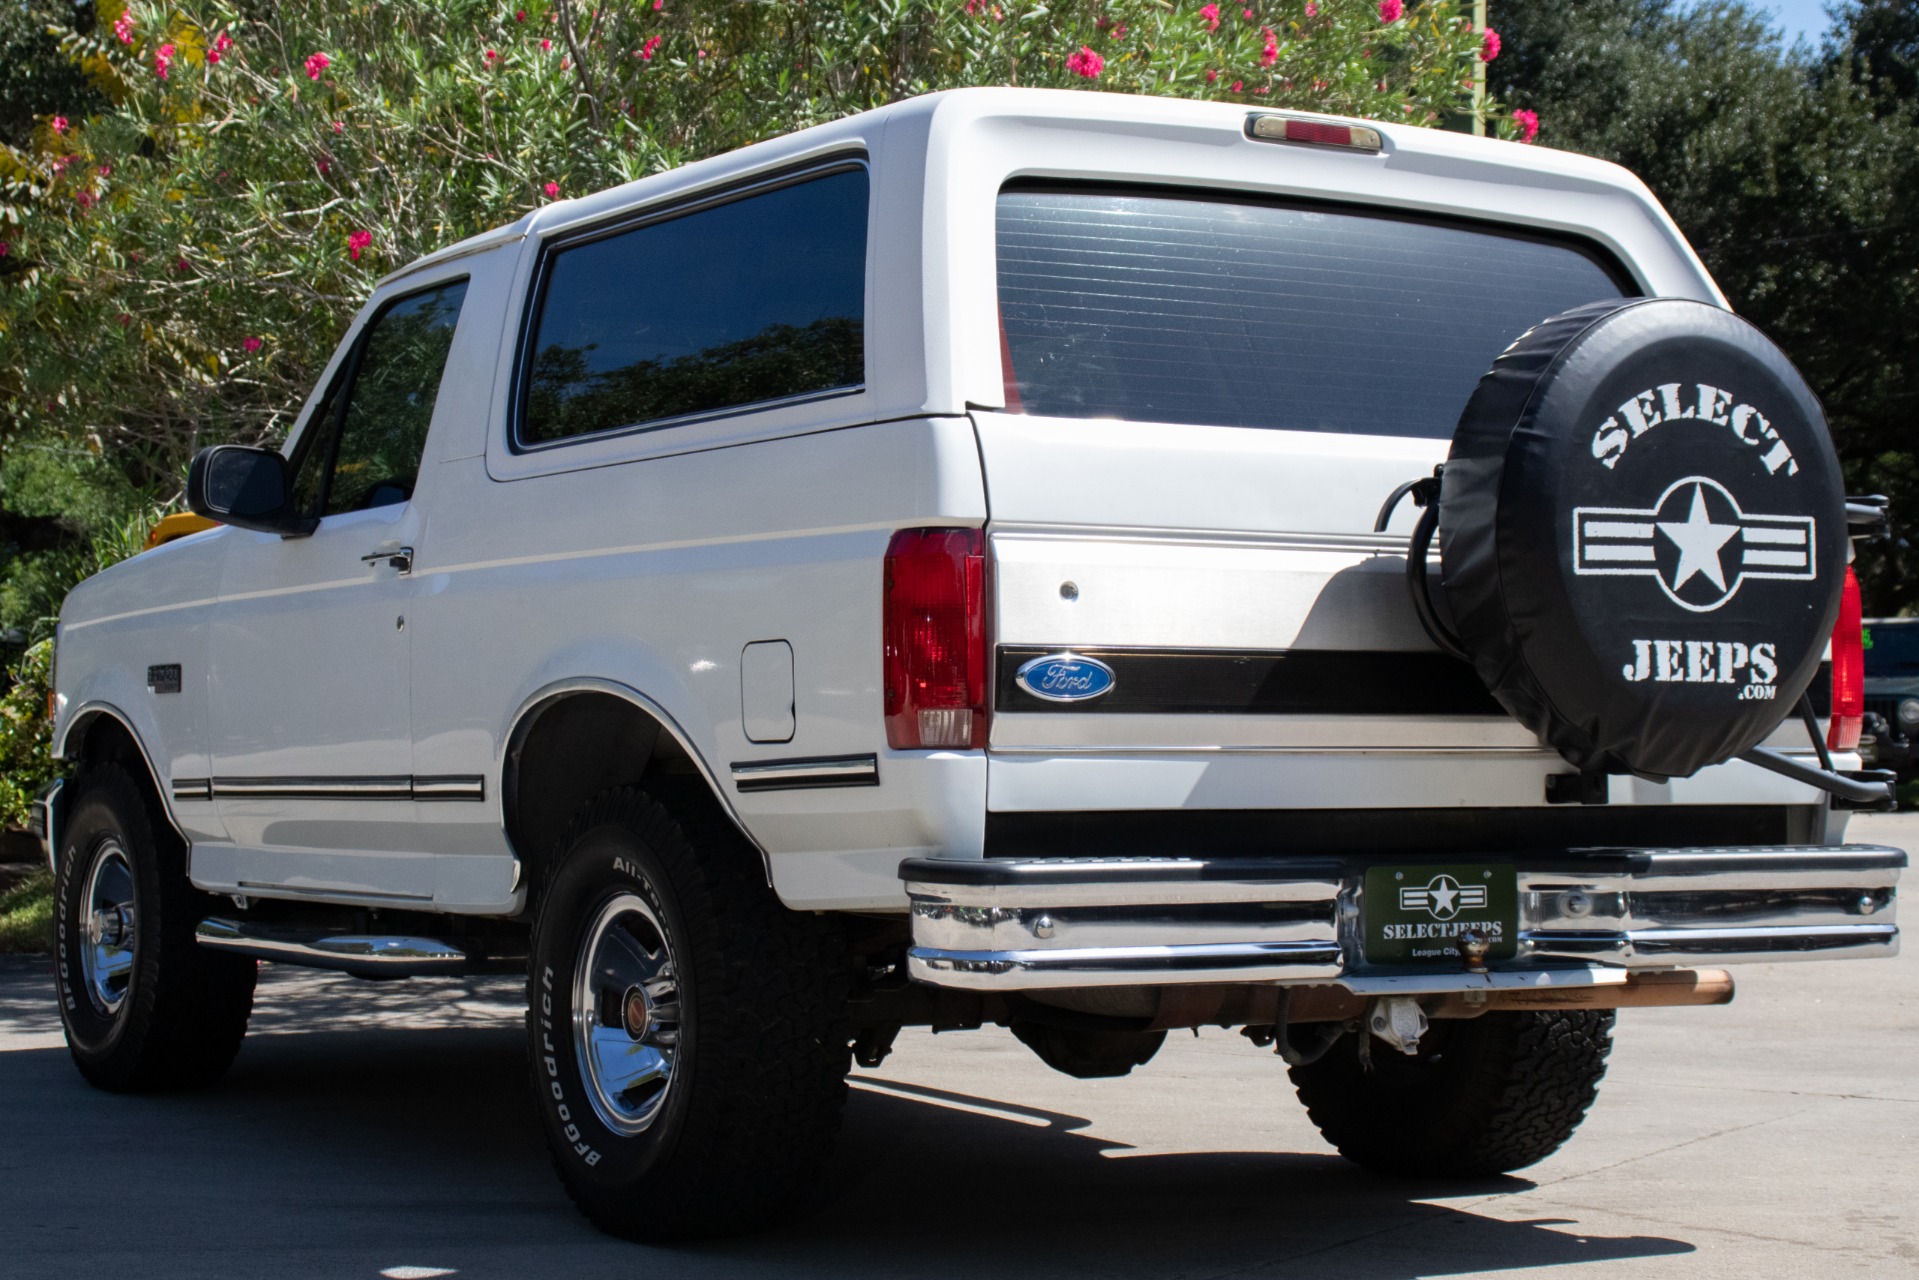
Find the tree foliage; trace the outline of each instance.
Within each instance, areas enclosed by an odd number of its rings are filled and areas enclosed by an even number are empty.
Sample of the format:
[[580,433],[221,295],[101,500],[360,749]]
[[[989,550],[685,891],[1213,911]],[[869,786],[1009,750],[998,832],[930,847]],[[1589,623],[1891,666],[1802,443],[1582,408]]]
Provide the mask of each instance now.
[[1884,492],[1894,499],[1895,539],[1864,548],[1859,564],[1869,612],[1892,613],[1919,607],[1919,559],[1911,544],[1919,525],[1919,335],[1907,319],[1919,303],[1919,135],[1913,74],[1919,42],[1919,11],[1907,0],[1855,0],[1839,9],[1835,37],[1821,50],[1783,48],[1761,8],[1722,2],[1683,5],[1673,0],[1574,0],[1564,4],[1500,6],[1505,51],[1491,69],[1499,93],[1540,113],[1540,143],[1602,156],[1635,170],[1664,202],[1736,308],[1780,343],[1822,397],[1853,493]]
[[[1452,0],[1232,0],[824,0],[820,3],[610,0],[597,10],[581,0],[299,0],[244,7],[207,3],[107,5],[89,22],[53,23],[64,66],[86,77],[65,110],[42,105],[25,138],[0,154],[0,419],[0,503],[17,519],[73,523],[67,510],[32,498],[56,461],[129,506],[176,495],[187,458],[205,442],[274,439],[289,424],[355,308],[380,276],[419,255],[558,198],[606,187],[732,148],[932,89],[997,83],[1190,96],[1434,123],[1465,106],[1481,41]],[[61,571],[19,556],[0,587],[0,623],[44,630],[57,597],[28,600],[90,554],[74,544]]]

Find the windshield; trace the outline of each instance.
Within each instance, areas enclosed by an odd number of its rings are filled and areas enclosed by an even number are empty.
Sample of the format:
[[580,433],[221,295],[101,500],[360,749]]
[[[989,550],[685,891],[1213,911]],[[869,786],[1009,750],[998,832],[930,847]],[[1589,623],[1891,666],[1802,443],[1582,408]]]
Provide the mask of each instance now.
[[1474,225],[1232,199],[1090,190],[1006,190],[998,201],[998,282],[1010,411],[1050,415],[1448,439],[1478,380],[1502,350],[1536,322],[1572,307],[1629,292],[1597,254],[1563,241],[1515,235]]

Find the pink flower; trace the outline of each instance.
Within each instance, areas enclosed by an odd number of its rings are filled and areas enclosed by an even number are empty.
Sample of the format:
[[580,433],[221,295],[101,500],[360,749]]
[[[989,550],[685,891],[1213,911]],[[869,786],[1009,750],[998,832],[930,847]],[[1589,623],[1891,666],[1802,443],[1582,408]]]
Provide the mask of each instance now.
[[662,37],[656,35],[648,38],[638,53],[642,60],[650,61],[662,42]]
[[1275,64],[1278,58],[1278,43],[1275,34],[1271,27],[1261,29],[1264,37],[1264,45],[1260,59],[1260,65],[1269,67]]
[[1205,79],[1208,84],[1213,83],[1217,81],[1218,73],[1216,69],[1208,69],[1205,73]]
[[344,123],[341,121],[334,121],[331,126],[336,135],[342,133],[344,129]]
[[1308,0],[1305,9],[1305,16],[1308,18],[1313,18],[1318,16],[1318,6],[1315,0]]
[[1378,9],[1380,21],[1385,24],[1391,24],[1398,21],[1403,16],[1404,8],[1403,0],[1379,0]]
[[1496,30],[1488,28],[1483,32],[1482,47],[1480,57],[1482,61],[1489,62],[1493,60],[1499,55],[1501,48],[1501,38]]
[[1512,111],[1512,119],[1519,126],[1521,133],[1520,142],[1531,143],[1537,135],[1539,127],[1539,119],[1536,112],[1526,109],[1520,109]]
[[1088,46],[1082,45],[1078,52],[1067,55],[1066,66],[1068,70],[1088,79],[1096,79],[1103,72],[1104,58]]
[[373,238],[371,232],[364,230],[356,230],[348,235],[348,245],[351,258],[357,261],[360,257],[362,251],[370,246]]
[[217,64],[221,61],[225,51],[231,47],[233,42],[229,34],[223,31],[206,51],[206,60],[209,65]]
[[132,12],[123,12],[113,25],[113,30],[117,38],[125,45],[132,45],[135,22]]
[[323,73],[330,65],[330,59],[324,52],[316,52],[309,55],[304,62],[304,68],[310,80],[318,81]]
[[96,203],[97,198],[91,191],[81,190],[76,193],[75,199],[82,209],[88,209]]
[[57,175],[63,173],[71,162],[71,157],[65,156],[55,157],[51,164],[52,172]]
[[515,11],[515,22],[524,23],[527,17],[526,13],[524,9],[520,9]]
[[97,167],[97,173],[102,177],[110,176],[112,172],[112,167],[110,163],[103,163]]
[[542,52],[550,51],[552,46],[552,41],[549,39],[542,39],[540,46]]
[[5,257],[9,255],[11,250],[10,242],[4,240],[0,240],[0,257]]
[[484,51],[483,56],[483,62],[490,68],[497,60],[499,55],[496,50],[489,48]]
[[213,65],[218,63],[221,59],[221,55],[218,50],[209,48],[206,52],[205,59],[208,65]]
[[1208,31],[1217,31],[1220,25],[1221,19],[1219,6],[1215,3],[1210,3],[1199,9],[1199,17],[1206,26]]
[[1240,93],[1243,88],[1243,81],[1236,80],[1231,87],[1231,92],[1236,93]]
[[243,350],[250,354],[257,352],[263,347],[263,340],[258,337],[250,336],[243,339],[242,344]]
[[176,51],[175,45],[168,43],[160,45],[155,55],[155,72],[158,78],[165,80],[169,78],[169,65]]
[[664,0],[653,0],[653,4],[652,7],[654,11],[661,11],[664,6]]
[[543,189],[546,196],[550,199],[558,197],[560,189],[557,182],[550,181],[545,184]]
[[1254,10],[1250,8],[1245,8],[1242,13],[1242,19],[1249,21],[1254,20]]
[[1124,39],[1129,27],[1125,24],[1116,24],[1111,31],[1111,36],[1116,39]]
[[64,116],[54,115],[48,124],[55,134],[64,134],[69,127],[69,121]]

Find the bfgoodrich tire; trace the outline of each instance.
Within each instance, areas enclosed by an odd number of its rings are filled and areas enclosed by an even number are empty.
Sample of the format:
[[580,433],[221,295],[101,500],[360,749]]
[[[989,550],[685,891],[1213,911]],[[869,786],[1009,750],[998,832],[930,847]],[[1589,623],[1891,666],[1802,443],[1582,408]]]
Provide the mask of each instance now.
[[588,1218],[607,1232],[645,1242],[744,1232],[775,1224],[801,1208],[830,1152],[845,1101],[850,1039],[845,1010],[848,981],[843,937],[830,920],[784,909],[765,884],[758,857],[701,795],[673,795],[671,808],[643,791],[618,788],[589,803],[570,825],[545,890],[533,932],[529,978],[530,1063],[536,1104],[563,1184]]
[[1310,1065],[1292,1067],[1289,1073],[1314,1123],[1343,1156],[1367,1168],[1392,1175],[1433,1178],[1494,1175],[1539,1162],[1565,1143],[1583,1120],[1604,1072],[1615,1015],[1609,1010],[1485,1014],[1476,1019],[1435,1021],[1422,1038],[1418,1056],[1409,1057],[1374,1041],[1369,1070],[1348,1042]]
[[64,1028],[73,1059],[86,1080],[105,1090],[135,1092],[203,1086],[222,1076],[239,1049],[249,1019],[256,973],[254,960],[202,950],[194,932],[212,902],[187,882],[185,847],[143,787],[123,767],[111,763],[92,766],[80,780],[68,814],[56,881],[56,981]]

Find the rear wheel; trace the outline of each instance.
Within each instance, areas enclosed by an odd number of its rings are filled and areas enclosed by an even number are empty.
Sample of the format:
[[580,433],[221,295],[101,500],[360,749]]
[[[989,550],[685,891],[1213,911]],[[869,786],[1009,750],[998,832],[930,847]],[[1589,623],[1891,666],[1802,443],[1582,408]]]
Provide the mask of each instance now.
[[56,980],[65,1031],[73,1058],[85,1079],[106,1090],[133,1092],[206,1085],[222,1075],[238,1051],[250,1014],[256,969],[253,960],[205,951],[195,941],[195,929],[211,902],[187,882],[184,845],[147,793],[123,767],[111,763],[92,766],[79,783],[69,814],[56,883]]
[[1314,1063],[1290,1068],[1290,1076],[1319,1131],[1347,1158],[1378,1172],[1417,1177],[1484,1176],[1519,1169],[1543,1159],[1566,1142],[1584,1118],[1604,1072],[1615,1015],[1611,1010],[1489,1013],[1474,1019],[1436,1021],[1421,1038],[1417,1056],[1405,1056],[1378,1042],[1371,1043],[1370,1066],[1345,1043]]
[[595,799],[574,819],[550,875],[533,934],[529,986],[530,1057],[536,1101],[562,1181],[585,1214],[604,1230],[632,1239],[661,1240],[753,1230],[781,1220],[802,1205],[830,1151],[846,1095],[850,1039],[845,1010],[848,978],[844,940],[831,920],[784,909],[765,883],[758,857],[702,796],[675,795],[671,809],[645,792],[620,788]]

